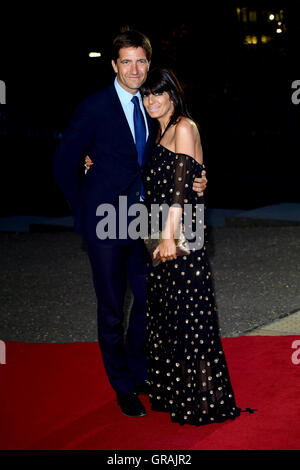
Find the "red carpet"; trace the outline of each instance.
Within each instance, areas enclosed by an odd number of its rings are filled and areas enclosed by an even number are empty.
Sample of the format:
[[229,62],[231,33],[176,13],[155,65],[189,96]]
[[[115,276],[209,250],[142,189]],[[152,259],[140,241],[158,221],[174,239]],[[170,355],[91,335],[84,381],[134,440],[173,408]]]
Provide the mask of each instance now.
[[251,414],[243,412],[237,420],[197,428],[172,424],[167,414],[150,411],[147,397],[141,397],[148,412],[147,418],[127,418],[121,414],[115,402],[113,393],[105,376],[97,343],[48,344],[6,343],[6,364],[0,364],[0,430],[1,450],[21,449],[26,450],[65,450],[70,449],[143,450],[230,450],[295,450],[300,448],[300,365],[292,362],[292,344],[300,336],[268,337],[250,337],[224,338],[223,343],[238,404],[243,409],[247,407],[258,410]]

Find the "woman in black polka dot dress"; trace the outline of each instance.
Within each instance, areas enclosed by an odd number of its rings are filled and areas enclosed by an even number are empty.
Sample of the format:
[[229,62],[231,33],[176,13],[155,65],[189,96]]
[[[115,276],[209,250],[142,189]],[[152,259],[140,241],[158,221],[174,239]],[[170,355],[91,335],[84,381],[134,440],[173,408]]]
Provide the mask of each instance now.
[[144,99],[144,105],[148,113],[159,122],[160,134],[152,155],[144,167],[143,176],[146,206],[150,215],[154,205],[169,204],[177,204],[177,208],[170,208],[164,230],[169,230],[168,239],[163,239],[154,253],[154,258],[162,261],[156,266],[150,266],[147,289],[147,349],[149,364],[149,379],[151,386],[150,398],[153,411],[169,411],[172,421],[183,424],[201,425],[235,418],[240,414],[240,410],[236,405],[219,333],[211,274],[207,258],[205,244],[198,235],[189,244],[193,247],[187,255],[176,257],[176,245],[174,239],[175,227],[180,224],[180,220],[187,204],[192,206],[192,232],[197,234],[197,223],[203,223],[203,218],[196,217],[196,208],[201,212],[202,199],[192,189],[192,180],[203,171],[202,150],[198,128],[189,116],[185,106],[182,90],[173,72],[163,69],[155,69],[149,73],[148,78],[141,91]]

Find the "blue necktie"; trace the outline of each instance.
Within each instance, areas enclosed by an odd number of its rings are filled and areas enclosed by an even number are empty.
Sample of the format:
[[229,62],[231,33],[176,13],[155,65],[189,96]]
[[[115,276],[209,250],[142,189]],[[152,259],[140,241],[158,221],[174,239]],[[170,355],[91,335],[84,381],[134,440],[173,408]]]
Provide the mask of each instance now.
[[[146,128],[143,114],[142,114],[139,103],[139,100],[137,96],[134,96],[131,101],[133,102],[134,106],[134,111],[133,116],[134,120],[135,140],[137,150],[138,154],[138,162],[141,167],[142,164],[144,151],[146,143]],[[142,196],[144,199],[144,191],[142,186],[141,191]]]

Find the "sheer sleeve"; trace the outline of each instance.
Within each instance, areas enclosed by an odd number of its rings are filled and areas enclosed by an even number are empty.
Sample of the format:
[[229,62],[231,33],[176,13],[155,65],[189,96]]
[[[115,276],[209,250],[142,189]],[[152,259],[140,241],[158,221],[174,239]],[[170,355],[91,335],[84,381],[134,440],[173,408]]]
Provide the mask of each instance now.
[[176,154],[176,161],[174,171],[174,183],[173,194],[171,202],[171,205],[175,204],[179,205],[183,210],[184,204],[188,202],[187,198],[188,190],[191,178],[192,161],[191,157],[184,154]]

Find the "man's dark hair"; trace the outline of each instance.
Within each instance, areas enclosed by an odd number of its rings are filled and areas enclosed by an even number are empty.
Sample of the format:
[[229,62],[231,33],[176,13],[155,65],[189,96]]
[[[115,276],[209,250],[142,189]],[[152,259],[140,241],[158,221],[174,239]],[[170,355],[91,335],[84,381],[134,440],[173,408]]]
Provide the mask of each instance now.
[[116,64],[119,54],[119,50],[122,48],[127,48],[132,47],[136,48],[140,47],[144,49],[146,53],[147,59],[150,63],[152,55],[152,47],[149,38],[144,34],[138,31],[132,30],[127,30],[119,33],[117,37],[114,39],[112,47],[112,58]]

